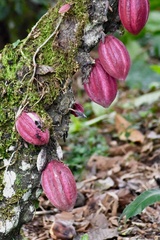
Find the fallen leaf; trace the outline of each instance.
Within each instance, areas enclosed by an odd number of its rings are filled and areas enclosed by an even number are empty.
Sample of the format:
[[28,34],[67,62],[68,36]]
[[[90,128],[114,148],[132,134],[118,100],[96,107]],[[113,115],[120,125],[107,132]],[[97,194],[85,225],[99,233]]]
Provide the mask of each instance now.
[[107,179],[101,179],[97,181],[98,185],[101,190],[105,190],[110,188],[114,186],[114,182],[112,178],[110,177],[105,178]]
[[160,134],[155,133],[157,132],[152,131],[147,134],[147,138],[152,139],[160,139]]
[[153,142],[150,142],[146,144],[142,147],[141,152],[152,152],[153,148]]
[[87,164],[87,167],[90,169],[94,167],[97,170],[105,171],[110,169],[115,168],[113,167],[117,164],[119,164],[123,162],[123,160],[122,156],[108,157],[102,156],[92,155]]
[[124,141],[129,140],[132,142],[138,142],[142,143],[144,142],[144,138],[145,138],[143,134],[138,130],[131,127],[131,123],[129,122],[119,114],[116,114],[115,119],[115,127],[119,135],[119,139]]
[[88,219],[91,224],[93,229],[94,228],[103,228],[103,229],[108,227],[108,221],[106,216],[104,216],[106,215],[102,213],[98,213],[99,209],[96,213],[93,213],[87,217],[87,221]]
[[132,144],[132,145],[128,143],[125,143],[125,144],[117,146],[113,146],[109,148],[109,155],[117,156],[118,155],[123,155],[130,151],[137,152],[139,152],[141,148],[139,150],[139,147],[135,145]]
[[117,229],[113,229],[105,228],[106,229],[98,228],[100,229],[96,229],[92,231],[90,231],[88,232],[89,238],[90,239],[103,240],[112,239],[118,237],[118,234]]
[[49,73],[53,73],[55,71],[53,67],[46,65],[38,65],[36,70],[36,74],[40,75],[44,75]]

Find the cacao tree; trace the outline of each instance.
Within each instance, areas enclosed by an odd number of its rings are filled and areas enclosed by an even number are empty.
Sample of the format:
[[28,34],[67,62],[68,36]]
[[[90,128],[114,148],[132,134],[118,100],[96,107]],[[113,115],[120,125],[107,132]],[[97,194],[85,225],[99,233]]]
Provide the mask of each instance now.
[[59,142],[60,139],[66,140],[69,127],[70,114],[70,110],[75,103],[75,100],[72,89],[72,77],[77,70],[80,69],[84,80],[88,78],[94,60],[90,57],[89,52],[98,44],[104,33],[111,33],[116,31],[120,26],[120,22],[118,14],[118,0],[91,0],[73,1],[67,12],[63,10],[59,11],[60,7],[64,5],[64,1],[60,0],[55,6],[47,11],[35,25],[25,39],[6,45],[0,54],[0,156],[0,239],[6,240],[17,239],[21,239],[19,232],[22,225],[32,219],[35,208],[35,203],[42,191],[40,182],[41,176],[41,170],[37,166],[37,157],[43,147],[25,142],[18,133],[15,127],[15,120],[20,116],[23,111],[30,112],[34,112],[40,116],[44,124],[44,129],[49,129],[50,135],[49,143],[44,146],[47,154],[46,159],[48,162],[52,159],[61,159],[59,151],[60,147]]

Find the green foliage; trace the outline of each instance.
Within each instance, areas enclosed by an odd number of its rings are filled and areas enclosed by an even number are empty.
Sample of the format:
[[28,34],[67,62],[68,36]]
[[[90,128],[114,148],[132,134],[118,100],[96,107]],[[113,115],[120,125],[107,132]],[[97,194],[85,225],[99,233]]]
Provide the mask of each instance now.
[[160,20],[160,12],[158,11],[150,11],[149,18],[147,23],[145,27],[146,32],[149,32],[153,33],[160,32],[159,24]]
[[89,238],[88,234],[83,234],[85,235],[81,236],[80,240],[89,240]]
[[140,60],[134,61],[132,64],[132,66],[129,74],[127,78],[127,82],[126,82],[128,87],[131,88],[142,89],[140,90],[146,91],[150,89],[150,86],[152,86],[154,81],[154,83],[157,83],[155,82],[160,83],[159,78],[160,80],[160,77],[156,72],[152,70],[154,68],[149,68],[149,67],[146,63],[146,62],[141,59]]
[[[126,46],[130,54],[132,61],[132,66],[126,81],[126,84],[129,88],[140,89],[143,91],[149,91],[154,81],[154,85],[158,88],[160,83],[159,76],[159,71],[157,71],[158,67],[159,61],[160,55],[160,43],[159,38],[160,30],[159,26],[160,18],[159,5],[156,0],[152,0],[150,3],[150,11],[149,18],[143,30],[139,34],[135,36],[125,31],[125,34],[120,38]],[[154,67],[151,65],[154,61]]]
[[68,148],[66,154],[65,152],[65,157],[66,161],[69,165],[73,172],[74,171],[76,175],[77,174],[84,168],[84,163],[88,160],[90,156],[94,154],[98,155],[105,155],[106,157],[108,150],[108,146],[105,139],[102,134],[98,133],[98,129],[97,127],[94,127],[90,128],[83,128],[78,132],[70,134],[67,140],[67,143],[69,147],[69,151]]
[[160,189],[151,189],[153,190],[148,190],[139,195],[137,198],[126,207],[120,217],[120,219],[124,216],[126,216],[126,220],[141,213],[146,207],[155,203],[159,201],[160,201]]
[[6,29],[5,30],[8,35],[9,36],[9,40],[10,42],[14,42],[18,39],[20,39],[24,38],[27,34],[27,30],[31,28],[38,20],[47,10],[52,3],[52,0],[32,0],[28,1],[24,0],[1,0],[0,3],[0,19],[4,24]]
[[158,1],[156,0],[151,0],[149,1],[150,3],[150,9],[152,10],[159,9],[159,5],[160,6]]
[[160,66],[158,65],[151,65],[151,69],[155,72],[159,74],[160,74]]

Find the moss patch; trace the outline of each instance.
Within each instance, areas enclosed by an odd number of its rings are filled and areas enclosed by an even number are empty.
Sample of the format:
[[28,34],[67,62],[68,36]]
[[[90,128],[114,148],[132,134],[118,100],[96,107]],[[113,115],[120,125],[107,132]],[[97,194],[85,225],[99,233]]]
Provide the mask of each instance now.
[[58,31],[55,34],[44,46],[40,49],[35,57],[36,64],[50,66],[53,68],[54,72],[35,78],[34,81],[29,81],[31,80],[34,68],[33,63],[33,57],[36,51],[54,31],[61,16],[58,12],[59,8],[65,3],[61,0],[54,9],[50,9],[39,21],[28,36],[27,38],[22,41],[17,45],[6,45],[1,54],[0,65],[1,70],[0,73],[0,87],[1,91],[0,98],[1,103],[0,108],[0,136],[1,140],[0,145],[0,159],[8,158],[10,155],[7,150],[11,145],[15,145],[17,141],[17,134],[14,127],[15,118],[15,114],[20,106],[25,108],[25,105],[28,110],[38,112],[48,127],[51,127],[52,122],[45,109],[52,104],[60,93],[67,78],[71,78],[77,66],[75,59],[76,54],[81,42],[79,39],[83,32],[85,25],[88,21],[87,5],[89,1],[87,0],[80,1],[76,0],[69,11],[64,16],[61,24],[63,24],[63,20],[74,17],[79,24],[76,34],[76,44],[71,43],[67,51],[67,52],[56,46],[56,42]]

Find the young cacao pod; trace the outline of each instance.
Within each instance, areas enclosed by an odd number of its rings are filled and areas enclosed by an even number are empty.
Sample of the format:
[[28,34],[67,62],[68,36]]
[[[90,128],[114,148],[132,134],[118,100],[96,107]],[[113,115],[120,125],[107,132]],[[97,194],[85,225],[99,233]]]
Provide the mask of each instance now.
[[84,113],[84,109],[82,105],[78,103],[75,102],[72,106],[72,108],[70,108],[70,110],[71,114],[72,114],[76,117],[81,117],[85,118],[86,116]]
[[84,88],[91,100],[102,106],[106,108],[107,107],[112,103],[116,96],[117,92],[117,81],[106,72],[103,68],[98,58],[95,60],[95,64],[92,69],[89,77],[89,81],[85,83],[84,84]]
[[65,5],[61,6],[58,12],[62,14],[66,13],[67,12],[68,12],[71,7],[71,5],[67,3],[68,4],[63,4]]
[[43,190],[47,197],[54,206],[60,210],[64,211],[68,211],[72,210],[76,201],[77,195],[76,183],[73,175],[69,168],[63,163],[57,160],[52,160],[52,161],[48,163],[46,167],[43,171],[41,177],[41,183]]
[[98,47],[99,58],[102,65],[106,72],[113,77],[119,80],[125,80],[127,76],[130,69],[131,63],[130,57],[128,52],[125,46],[120,40],[115,37],[111,35],[109,35],[105,37],[104,42],[101,40]]
[[119,0],[118,7],[118,8],[120,19],[124,27],[125,28],[131,33],[135,35],[139,33],[142,30],[146,23],[148,19],[149,13],[149,1],[147,0]]
[[49,141],[50,135],[48,129],[46,129],[43,131],[42,127],[42,123],[40,118],[36,113],[32,112],[22,112],[20,116],[16,119],[15,125],[17,130],[20,135],[25,141],[34,145],[44,145],[48,143]]

